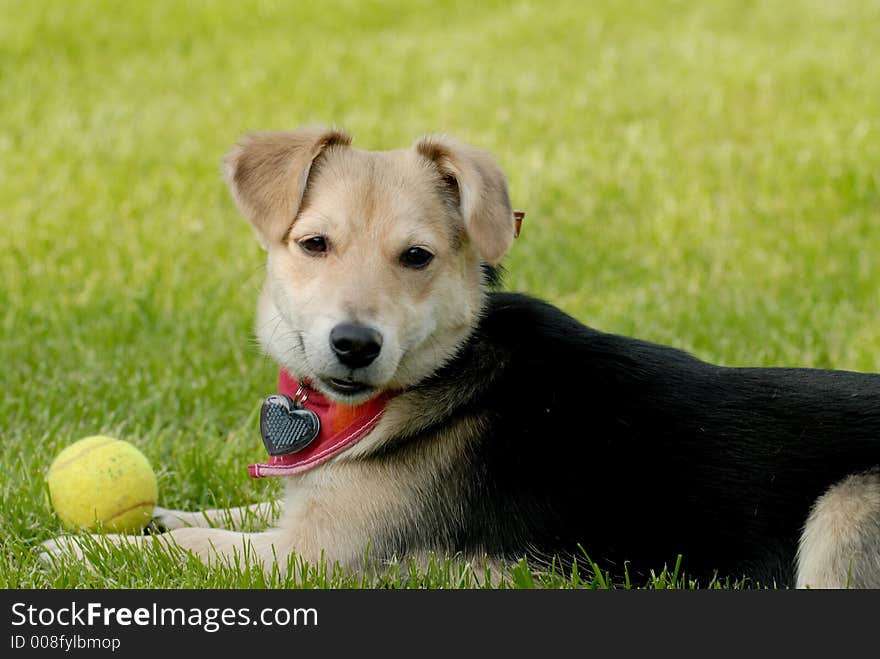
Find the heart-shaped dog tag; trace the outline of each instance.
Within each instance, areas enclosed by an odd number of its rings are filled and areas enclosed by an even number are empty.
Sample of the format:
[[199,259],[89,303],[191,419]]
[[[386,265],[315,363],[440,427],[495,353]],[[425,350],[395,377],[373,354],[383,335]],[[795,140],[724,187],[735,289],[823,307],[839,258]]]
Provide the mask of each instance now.
[[287,455],[301,450],[310,444],[318,435],[320,428],[320,420],[316,413],[300,406],[285,394],[273,394],[266,399],[262,406],[260,418],[260,430],[266,450],[272,456]]

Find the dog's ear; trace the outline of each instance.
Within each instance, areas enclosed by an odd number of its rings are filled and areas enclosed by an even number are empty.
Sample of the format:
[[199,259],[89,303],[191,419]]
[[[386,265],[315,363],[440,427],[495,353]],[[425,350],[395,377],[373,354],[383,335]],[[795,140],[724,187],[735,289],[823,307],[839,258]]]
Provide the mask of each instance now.
[[494,266],[508,250],[514,238],[514,219],[505,174],[489,155],[483,151],[444,137],[425,137],[415,143],[414,148],[418,153],[434,163],[442,175],[454,188],[467,233],[483,260]]
[[351,137],[345,133],[331,128],[310,127],[292,132],[262,132],[248,135],[227,154],[223,162],[224,177],[241,212],[251,221],[264,248],[283,239],[298,212],[304,194],[312,164],[325,148],[334,145],[350,145]]

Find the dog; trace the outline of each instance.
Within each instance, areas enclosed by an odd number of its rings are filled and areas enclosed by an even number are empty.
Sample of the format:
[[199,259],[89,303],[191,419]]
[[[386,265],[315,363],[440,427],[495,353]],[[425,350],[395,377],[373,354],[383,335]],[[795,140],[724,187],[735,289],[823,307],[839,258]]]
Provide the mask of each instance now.
[[[272,505],[198,513],[156,509],[167,534],[109,539],[145,547],[163,538],[210,561],[227,559],[246,547],[268,568],[292,555],[359,568],[367,551],[378,560],[422,559],[435,553],[503,565],[525,558],[537,565],[588,563],[617,577],[644,575],[681,557],[684,572],[702,586],[724,578],[782,587],[880,587],[880,375],[817,369],[719,367],[676,349],[592,329],[542,300],[498,290],[499,266],[517,231],[505,174],[488,153],[444,137],[422,137],[409,149],[378,152],[355,149],[348,134],[332,128],[311,127],[292,132],[254,133],[233,148],[224,161],[224,175],[238,208],[250,221],[267,256],[266,278],[257,305],[256,334],[262,347],[282,368],[282,403],[309,440],[315,425],[323,424],[317,445],[251,467],[252,476],[285,476],[287,492],[273,528],[252,534],[237,530],[250,513],[269,517]],[[78,537],[61,537],[44,543],[47,553],[82,552]],[[212,528],[217,519],[226,519],[232,529]]]

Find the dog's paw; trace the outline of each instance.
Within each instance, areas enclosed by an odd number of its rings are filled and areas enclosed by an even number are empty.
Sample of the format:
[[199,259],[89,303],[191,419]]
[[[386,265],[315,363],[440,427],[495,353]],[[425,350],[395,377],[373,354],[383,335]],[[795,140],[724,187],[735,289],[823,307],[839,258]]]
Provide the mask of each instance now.
[[160,531],[169,531],[186,527],[192,527],[207,526],[204,514],[163,508],[156,506],[153,512],[153,523]]
[[82,535],[64,535],[44,541],[39,547],[39,559],[42,563],[50,565],[69,562],[79,562],[92,568],[94,564],[103,562],[106,553],[114,548],[124,545],[129,545],[136,548],[143,546],[143,537],[114,534],[86,534]]
[[84,560],[85,554],[81,538],[76,536],[61,536],[42,542],[39,548],[39,560],[45,564],[54,564],[59,561],[72,560]]

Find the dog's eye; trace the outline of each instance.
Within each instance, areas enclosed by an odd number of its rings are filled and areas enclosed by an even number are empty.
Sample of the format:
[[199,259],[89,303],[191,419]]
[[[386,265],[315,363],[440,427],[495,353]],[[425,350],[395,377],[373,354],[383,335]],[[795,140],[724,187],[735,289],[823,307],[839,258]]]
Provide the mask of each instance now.
[[298,241],[299,246],[309,255],[316,256],[324,253],[328,250],[328,246],[326,238],[322,236],[314,236]]
[[406,267],[416,269],[421,269],[425,267],[433,260],[434,256],[432,253],[421,247],[411,247],[403,252],[400,256],[400,263]]

